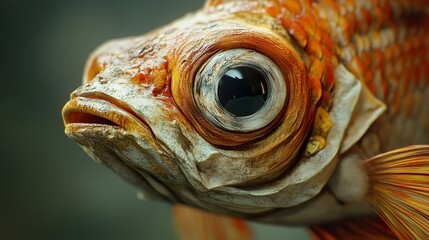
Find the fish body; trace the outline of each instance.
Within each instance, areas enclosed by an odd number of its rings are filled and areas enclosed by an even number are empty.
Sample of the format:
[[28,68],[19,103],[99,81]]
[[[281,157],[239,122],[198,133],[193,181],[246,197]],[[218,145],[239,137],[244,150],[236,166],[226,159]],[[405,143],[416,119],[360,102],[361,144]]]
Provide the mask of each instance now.
[[[214,213],[274,224],[312,225],[314,235],[320,238],[375,235],[408,239],[429,236],[428,226],[429,186],[427,178],[429,163],[429,1],[331,1],[327,0],[277,1],[212,1],[207,2],[203,9],[143,36],[110,41],[97,49],[88,60],[83,85],[73,92],[63,111],[66,134],[78,142],[91,157],[109,167],[138,188],[144,198],[159,198],[175,204],[182,204]],[[176,213],[184,217],[186,210],[181,209]],[[351,218],[343,224],[329,224]],[[377,211],[387,226],[375,216]],[[180,223],[178,228],[187,229],[186,224]]]

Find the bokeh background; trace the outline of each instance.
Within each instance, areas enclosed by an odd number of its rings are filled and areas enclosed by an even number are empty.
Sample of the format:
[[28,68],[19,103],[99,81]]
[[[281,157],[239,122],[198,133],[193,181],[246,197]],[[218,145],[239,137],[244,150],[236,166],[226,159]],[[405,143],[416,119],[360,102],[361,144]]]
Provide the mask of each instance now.
[[[171,207],[161,202],[143,202],[137,199],[135,190],[106,168],[95,163],[71,140],[64,135],[60,112],[63,105],[68,99],[70,92],[79,86],[86,57],[97,46],[108,39],[142,34],[203,6],[203,0],[121,0],[75,0],[64,1],[0,0],[0,40],[1,52],[0,79],[0,137],[0,239],[137,239],[175,239],[170,214]],[[292,228],[276,227],[253,224],[258,239],[310,239],[304,228]]]

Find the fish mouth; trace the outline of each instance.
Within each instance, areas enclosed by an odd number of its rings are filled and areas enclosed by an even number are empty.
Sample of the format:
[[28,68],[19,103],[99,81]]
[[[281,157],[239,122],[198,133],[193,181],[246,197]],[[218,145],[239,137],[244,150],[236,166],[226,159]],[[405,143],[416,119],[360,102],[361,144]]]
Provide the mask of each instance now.
[[62,113],[66,134],[69,135],[82,130],[90,131],[92,130],[96,131],[102,129],[108,129],[111,131],[125,131],[130,133],[135,132],[146,135],[153,136],[152,132],[147,123],[132,110],[129,106],[109,97],[102,97],[94,95],[96,96],[78,96],[71,99],[63,108]]
[[[149,147],[154,149],[158,147],[155,140],[156,139],[148,124],[140,117],[127,105],[107,96],[100,97],[99,94],[73,97],[63,108],[62,114],[65,127],[65,133],[79,144],[92,159],[106,166],[115,172],[128,182],[135,186],[144,194],[145,198],[156,198],[168,200],[172,197],[167,198],[157,191],[162,185],[160,181],[133,162],[131,158],[137,156],[134,151],[129,155],[127,149],[131,147],[140,151],[143,155],[148,152],[136,142],[136,139],[142,139]],[[164,192],[169,192],[166,187]]]

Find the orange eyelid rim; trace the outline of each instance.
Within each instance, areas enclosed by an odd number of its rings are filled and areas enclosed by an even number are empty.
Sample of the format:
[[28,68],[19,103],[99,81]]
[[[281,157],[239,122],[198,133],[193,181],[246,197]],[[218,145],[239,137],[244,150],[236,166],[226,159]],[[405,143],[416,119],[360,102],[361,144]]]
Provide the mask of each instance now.
[[[196,129],[206,140],[212,144],[225,147],[235,147],[259,138],[265,135],[275,127],[280,124],[289,124],[288,134],[293,141],[305,138],[307,131],[299,128],[310,125],[310,117],[312,109],[310,101],[310,93],[308,83],[308,76],[303,62],[290,44],[280,37],[262,32],[252,32],[248,30],[239,31],[230,30],[229,32],[213,34],[214,37],[210,40],[193,47],[194,52],[190,53],[177,53],[177,62],[179,67],[173,71],[172,88],[173,97],[176,103],[191,123]],[[287,87],[287,99],[283,109],[271,123],[261,129],[251,132],[235,132],[222,129],[209,122],[195,103],[193,95],[194,79],[196,74],[205,61],[218,52],[238,48],[245,48],[254,50],[260,52],[273,60],[283,72]]]

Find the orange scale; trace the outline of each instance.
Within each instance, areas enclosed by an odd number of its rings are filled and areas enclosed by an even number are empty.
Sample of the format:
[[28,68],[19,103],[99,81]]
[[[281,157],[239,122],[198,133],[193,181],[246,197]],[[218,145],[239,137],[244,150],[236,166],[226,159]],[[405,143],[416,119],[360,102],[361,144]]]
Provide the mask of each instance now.
[[321,28],[321,31],[325,33],[330,34],[331,30],[331,28],[328,22],[324,20],[320,20],[322,21],[318,21],[318,25],[317,25],[320,30]]
[[375,50],[371,55],[371,59],[372,67],[378,69],[384,69],[385,62],[384,60],[384,56],[381,50]]
[[321,45],[323,56],[323,60],[324,60],[329,62],[332,58],[332,54],[331,50],[327,47],[325,46],[327,45]]
[[297,15],[301,13],[302,11],[302,7],[299,1],[283,1],[282,4],[290,13]]
[[373,10],[373,22],[374,26],[376,29],[380,29],[383,24],[384,24],[386,15],[384,14],[383,9],[377,6]]
[[388,98],[386,97],[390,95],[389,94],[392,90],[391,86],[390,86],[388,81],[385,79],[383,79],[382,82],[383,89],[385,98]]
[[401,43],[395,43],[393,46],[393,58],[399,58],[401,55],[403,51],[401,50],[403,49],[400,44]]
[[309,77],[309,82],[311,90],[312,96],[312,101],[313,103],[317,103],[320,99],[322,95],[322,88],[320,80],[320,78],[318,78],[310,74]]
[[271,17],[275,18],[280,15],[281,11],[280,7],[276,4],[274,4],[270,6],[265,9],[266,13],[270,15]]
[[336,55],[332,55],[332,57],[330,63],[331,64],[333,65],[331,66],[338,66],[339,62],[339,60],[337,56]]
[[361,53],[360,56],[364,64],[366,69],[370,68],[371,64],[372,64],[372,60],[371,55],[367,52],[365,51]]
[[300,25],[291,20],[287,17],[282,17],[281,20],[283,26],[296,41],[300,47],[305,47],[307,44],[307,36],[305,32]]
[[324,67],[322,63],[319,59],[314,59],[311,64],[310,71],[310,73],[308,74],[315,76],[316,78],[321,79],[323,75],[324,71]]
[[340,12],[339,3],[338,5],[337,1],[331,0],[320,0],[320,4],[323,5],[324,5],[328,8],[334,10],[338,15]]
[[368,87],[372,93],[376,93],[377,91],[376,83],[374,81],[374,76],[372,71],[370,70],[367,70],[363,76],[363,79]]
[[315,25],[313,25],[306,20],[308,19],[301,17],[300,16],[297,20],[297,24],[299,24],[305,32],[308,38],[312,37],[314,35],[314,31]]
[[327,111],[329,111],[331,109],[333,101],[331,94],[327,91],[323,91],[321,101],[321,107]]
[[363,7],[360,9],[360,13],[361,19],[358,19],[359,24],[358,25],[359,32],[362,34],[364,34],[368,32],[370,24],[372,19],[371,14],[367,8]]
[[386,60],[388,61],[392,61],[394,54],[394,49],[393,45],[391,45],[387,47],[384,51],[384,55]]
[[346,45],[351,42],[352,37],[354,33],[351,29],[350,27],[350,23],[346,17],[340,17],[339,20],[339,25],[342,31],[343,39],[343,44]]
[[393,117],[394,116],[399,112],[400,104],[401,102],[399,97],[398,96],[397,92],[396,90],[393,94],[393,98],[391,104],[390,103],[387,107],[387,109],[389,116]]
[[390,5],[387,1],[385,2],[383,2],[380,6],[380,10],[382,14],[384,19],[383,24],[386,24],[388,20],[389,21],[392,17],[393,13],[392,14],[392,9]]
[[314,35],[313,34],[313,39],[318,42],[320,42],[322,38],[322,30],[319,28],[315,28]]
[[356,32],[358,23],[357,22],[356,15],[352,12],[348,12],[345,17],[346,21],[347,21],[349,26],[348,27],[349,31],[353,33],[355,33]]
[[320,41],[321,45],[325,47],[328,51],[332,53],[334,51],[335,47],[335,46],[331,38],[326,31],[321,31],[321,39]]
[[331,64],[327,62],[324,62],[324,74],[322,79],[322,83],[324,87],[324,89],[328,91],[329,92],[331,91],[334,85],[335,81],[335,77],[334,70]]
[[316,41],[312,39],[310,39],[307,44],[306,49],[309,54],[314,56],[318,58],[319,59],[321,59],[323,55],[322,49],[319,43]]

